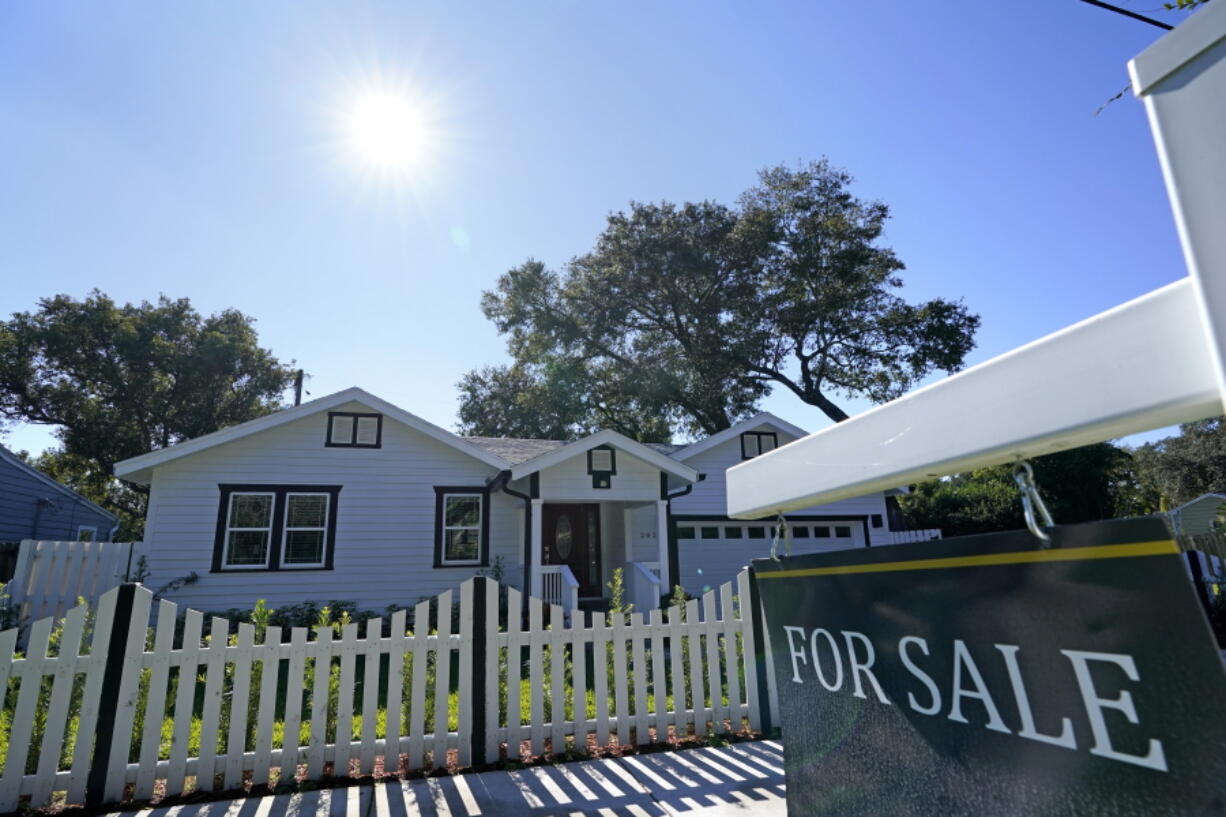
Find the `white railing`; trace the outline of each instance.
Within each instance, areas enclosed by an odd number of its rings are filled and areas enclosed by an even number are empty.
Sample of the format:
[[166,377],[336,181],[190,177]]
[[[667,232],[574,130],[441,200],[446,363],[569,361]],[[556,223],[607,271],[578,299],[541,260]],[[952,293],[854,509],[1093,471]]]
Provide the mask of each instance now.
[[21,542],[13,578],[3,587],[11,615],[23,623],[49,616],[61,617],[82,598],[93,605],[107,591],[132,578],[144,549],[142,543],[25,540]]
[[628,565],[625,577],[629,601],[634,605],[634,609],[645,613],[659,607],[663,590],[659,572],[659,562],[633,562]]
[[578,608],[578,599],[579,583],[568,565],[542,565],[542,600],[547,604],[560,606],[568,620],[573,611]]
[[[410,620],[404,610],[359,624],[282,629],[212,618],[206,628],[203,614],[161,600],[155,610],[151,591],[135,584],[105,592],[91,620],[87,606],[75,607],[60,622],[47,617],[32,624],[28,650],[15,654],[16,630],[0,631],[0,690],[10,691],[0,703],[8,750],[0,780],[0,813],[15,810],[26,795],[30,805],[97,803],[223,790],[304,780],[370,775],[378,765],[389,774],[561,754],[572,748],[640,745],[680,740],[690,735],[762,731],[778,721],[769,650],[759,643],[750,611],[759,609],[746,573],[682,607],[619,616],[577,610],[567,625],[560,608],[483,578],[471,579],[458,589],[459,609],[453,612],[454,591],[417,604]],[[102,689],[115,690],[103,703]]]
[[888,544],[907,544],[928,541],[942,538],[942,533],[940,529],[923,529],[921,530],[914,530],[892,531],[888,532]]

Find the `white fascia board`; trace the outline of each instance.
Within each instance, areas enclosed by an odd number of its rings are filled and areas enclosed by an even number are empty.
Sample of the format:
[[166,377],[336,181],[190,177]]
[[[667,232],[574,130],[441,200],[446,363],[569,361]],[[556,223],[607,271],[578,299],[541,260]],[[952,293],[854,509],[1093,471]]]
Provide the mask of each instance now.
[[799,438],[807,435],[807,431],[783,420],[768,412],[761,412],[724,430],[677,451],[670,455],[673,459],[682,461],[712,448],[747,431],[751,430],[763,425],[772,426],[778,430],[784,431]]
[[360,403],[500,470],[509,469],[509,463],[454,434],[371,394],[358,387],[351,388],[252,420],[117,463],[114,468],[116,476],[138,483],[147,483],[153,469],[177,459],[230,442],[352,402]]
[[726,473],[729,516],[750,519],[845,499],[950,474],[1054,452],[1221,413],[1216,376],[1193,282],[1184,279],[732,468]]
[[511,467],[511,479],[516,480],[551,467],[601,445],[610,445],[634,456],[661,470],[690,482],[698,481],[697,471],[626,436],[611,430],[603,430]]

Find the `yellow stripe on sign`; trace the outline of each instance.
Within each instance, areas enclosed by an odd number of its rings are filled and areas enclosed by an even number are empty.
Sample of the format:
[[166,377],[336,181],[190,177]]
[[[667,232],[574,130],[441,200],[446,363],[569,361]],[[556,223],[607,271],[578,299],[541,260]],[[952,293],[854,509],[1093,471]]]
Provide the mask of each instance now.
[[756,577],[760,580],[786,578],[925,570],[1051,562],[1055,562],[1179,554],[1180,550],[1172,539],[1126,544],[1058,549],[926,559],[910,561],[759,572]]

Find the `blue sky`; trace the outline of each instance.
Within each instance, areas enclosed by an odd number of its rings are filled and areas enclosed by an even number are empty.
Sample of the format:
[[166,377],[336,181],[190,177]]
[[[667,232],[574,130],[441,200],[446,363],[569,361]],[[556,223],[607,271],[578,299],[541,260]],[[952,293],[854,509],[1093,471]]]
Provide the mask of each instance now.
[[[0,5],[1,315],[34,308],[39,297],[99,288],[119,301],[187,296],[202,313],[234,306],[257,319],[262,344],[307,369],[313,396],[358,384],[438,424],[455,425],[456,381],[468,369],[505,360],[503,342],[479,311],[479,296],[503,271],[533,256],[555,266],[590,248],[607,214],[634,200],[733,200],[763,166],[826,157],[854,173],[858,195],[885,200],[894,210],[886,239],[905,262],[908,298],[959,297],[984,320],[970,363],[979,362],[1186,275],[1143,108],[1130,93],[1096,116],[1094,111],[1127,84],[1125,62],[1162,34],[1158,29],[1070,0],[961,3],[525,2],[512,3],[5,3]],[[357,158],[343,124],[356,99],[373,90],[404,94],[426,111],[429,149],[409,173],[381,177]],[[823,414],[779,391],[763,407],[813,431],[827,424]],[[8,435],[10,447],[40,450],[51,441],[45,429],[22,427]]]

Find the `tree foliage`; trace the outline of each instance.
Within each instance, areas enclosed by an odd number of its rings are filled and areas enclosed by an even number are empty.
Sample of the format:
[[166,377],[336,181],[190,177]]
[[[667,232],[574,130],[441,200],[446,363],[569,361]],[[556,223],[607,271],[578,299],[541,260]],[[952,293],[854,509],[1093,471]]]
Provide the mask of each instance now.
[[505,422],[505,408],[477,399],[517,393],[492,389],[513,384],[527,393],[562,396],[559,420],[575,429],[622,424],[646,433],[653,417],[682,432],[711,434],[749,415],[773,387],[783,387],[836,421],[847,418],[834,396],[892,400],[934,370],[956,371],[970,350],[979,319],[958,302],[936,299],[914,305],[900,298],[902,262],[880,240],[889,212],[885,204],[855,198],[849,175],[823,161],[796,168],[782,166],[765,170],[733,208],[713,202],[631,204],[628,211],[611,214],[593,249],[556,271],[533,259],[509,271],[483,296],[482,309],[507,339],[513,365],[469,374],[462,383],[461,431],[510,434],[523,423]]
[[1167,510],[1210,492],[1226,492],[1226,421],[1219,417],[1181,425],[1180,434],[1141,446],[1134,453],[1135,466],[1139,491],[1149,505]]
[[[1131,457],[1128,451],[1107,442],[1035,458],[1032,463],[1039,491],[1058,525],[1127,516],[1140,512],[1136,502]],[[940,528],[945,536],[952,536],[1020,529],[1025,526],[1018,489],[1012,478],[1012,465],[1001,465],[916,485],[911,494],[898,498],[908,526],[917,529]]]
[[259,346],[252,319],[232,308],[204,318],[184,299],[119,305],[97,290],[81,301],[62,294],[41,300],[35,311],[16,313],[0,326],[0,419],[55,426],[60,448],[35,460],[38,466],[105,507],[120,513],[130,534],[137,535],[144,502],[142,489],[118,485],[111,475],[116,462],[257,417],[278,408],[294,371]]

